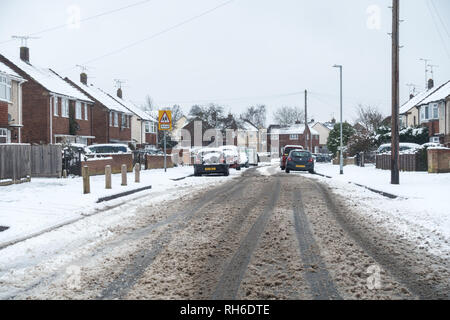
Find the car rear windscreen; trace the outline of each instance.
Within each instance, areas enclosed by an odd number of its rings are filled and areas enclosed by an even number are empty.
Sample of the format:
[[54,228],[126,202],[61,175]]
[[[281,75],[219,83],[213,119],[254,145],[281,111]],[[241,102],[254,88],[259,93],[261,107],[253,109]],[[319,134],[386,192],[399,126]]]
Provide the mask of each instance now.
[[291,156],[294,157],[310,157],[310,153],[308,152],[303,152],[297,151],[299,152],[292,152]]

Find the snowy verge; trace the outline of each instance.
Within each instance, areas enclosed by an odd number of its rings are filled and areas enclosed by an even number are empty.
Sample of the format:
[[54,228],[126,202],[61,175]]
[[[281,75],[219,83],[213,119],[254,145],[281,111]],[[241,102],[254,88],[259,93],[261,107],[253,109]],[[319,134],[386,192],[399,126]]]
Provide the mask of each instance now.
[[[83,196],[82,189],[82,177],[63,179],[56,179],[36,178],[28,183],[1,187],[0,210],[0,225],[9,227],[7,231],[0,232],[0,247],[12,242],[38,234],[48,229],[76,221],[84,217],[122,204],[128,201],[136,200],[145,196],[158,196],[159,201],[165,200],[164,194],[173,189],[221,183],[241,173],[231,170],[231,177],[190,177],[177,181],[170,180],[190,176],[193,172],[193,167],[186,166],[168,169],[166,174],[163,169],[158,169],[141,171],[141,183],[134,183],[134,173],[127,173],[128,186],[121,186],[121,174],[112,174],[112,190],[105,189],[105,176],[94,176],[90,178],[91,193]],[[151,189],[103,203],[96,203],[99,197],[105,197],[143,187],[151,185]]]

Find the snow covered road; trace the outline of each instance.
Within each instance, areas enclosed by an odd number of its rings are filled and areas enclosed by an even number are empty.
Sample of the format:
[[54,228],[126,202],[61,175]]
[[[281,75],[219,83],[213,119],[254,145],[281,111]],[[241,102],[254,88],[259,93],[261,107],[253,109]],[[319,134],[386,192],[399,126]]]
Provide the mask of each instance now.
[[[387,299],[449,298],[450,286],[449,259],[419,247],[409,238],[400,236],[341,197],[337,197],[329,187],[310,174],[285,174],[275,166],[245,170],[228,178],[188,178],[186,189],[175,188],[161,193],[161,199],[147,197],[82,220],[49,233],[0,251],[0,298],[81,299]],[[210,185],[195,186],[204,179],[210,179]]]

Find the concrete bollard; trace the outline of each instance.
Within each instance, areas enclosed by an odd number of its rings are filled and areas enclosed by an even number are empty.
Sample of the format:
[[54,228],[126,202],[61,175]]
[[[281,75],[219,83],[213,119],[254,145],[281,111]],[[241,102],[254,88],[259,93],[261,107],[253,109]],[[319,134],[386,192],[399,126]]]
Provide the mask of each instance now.
[[140,183],[140,164],[138,163],[137,162],[134,169],[135,173],[135,183]]
[[83,186],[83,193],[85,194],[89,194],[90,192],[90,183],[89,170],[88,166],[83,166],[82,168]]
[[123,164],[121,167],[122,183],[121,185],[123,186],[127,186],[127,168],[126,164]]
[[63,175],[63,178],[67,178],[67,171],[65,168],[63,171],[62,177]]
[[105,189],[112,189],[111,176],[111,167],[112,166],[108,165],[106,166],[105,167]]

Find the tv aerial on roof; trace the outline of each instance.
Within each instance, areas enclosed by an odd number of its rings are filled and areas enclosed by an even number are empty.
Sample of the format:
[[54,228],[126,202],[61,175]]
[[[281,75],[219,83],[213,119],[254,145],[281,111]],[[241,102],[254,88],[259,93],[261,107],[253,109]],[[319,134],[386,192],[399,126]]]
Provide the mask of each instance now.
[[13,35],[12,38],[15,39],[20,39],[21,41],[21,46],[27,47],[28,40],[31,39],[40,39],[40,37],[28,36],[23,36]]

